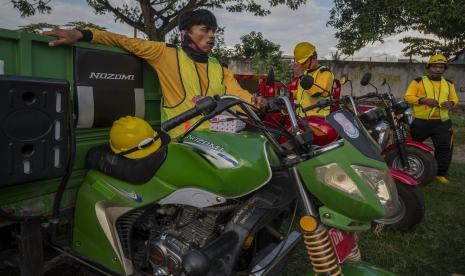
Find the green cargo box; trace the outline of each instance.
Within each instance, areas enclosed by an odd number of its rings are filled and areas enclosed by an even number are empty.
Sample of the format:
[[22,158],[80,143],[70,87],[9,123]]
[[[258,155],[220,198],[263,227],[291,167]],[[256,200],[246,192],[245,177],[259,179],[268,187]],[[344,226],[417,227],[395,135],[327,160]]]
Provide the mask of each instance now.
[[[74,53],[77,48],[96,49],[116,53],[128,54],[119,48],[80,42],[72,46],[49,47],[48,43],[53,38],[34,34],[0,29],[0,74],[9,75],[41,77],[67,80],[70,85],[71,97],[75,91],[74,68]],[[50,214],[55,193],[60,182],[61,178],[55,178],[32,182],[18,184],[0,188],[0,207],[9,212],[16,215],[27,215]],[[72,173],[62,200],[61,208],[72,208],[77,190],[86,173],[85,164],[86,151],[95,146],[107,142],[109,128],[82,128],[76,130],[76,154]],[[148,64],[143,61],[143,84],[145,99],[145,119],[155,127],[159,126],[161,89],[156,74]],[[1,226],[8,222],[0,219]]]

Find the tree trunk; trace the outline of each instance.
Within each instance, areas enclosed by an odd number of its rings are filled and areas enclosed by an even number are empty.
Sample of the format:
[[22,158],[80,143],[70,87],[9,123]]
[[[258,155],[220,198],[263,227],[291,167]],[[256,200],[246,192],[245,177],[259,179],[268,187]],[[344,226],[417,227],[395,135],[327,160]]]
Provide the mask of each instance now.
[[145,30],[144,32],[146,35],[148,40],[155,41],[165,42],[165,37],[166,37],[165,33],[161,30],[160,30],[153,28],[150,33],[148,30]]
[[140,4],[142,16],[144,24],[144,32],[147,36],[149,40],[152,40],[159,41],[160,36],[159,34],[159,30],[156,29],[155,22],[155,16],[154,11],[149,0],[140,0],[139,2]]

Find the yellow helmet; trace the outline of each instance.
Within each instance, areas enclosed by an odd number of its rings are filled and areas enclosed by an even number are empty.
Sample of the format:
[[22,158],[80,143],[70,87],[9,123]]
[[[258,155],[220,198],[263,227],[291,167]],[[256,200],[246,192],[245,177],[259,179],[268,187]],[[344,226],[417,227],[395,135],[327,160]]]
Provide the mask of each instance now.
[[431,56],[428,62],[428,65],[437,64],[443,64],[447,66],[448,62],[447,58],[444,55],[440,54],[436,54],[432,56]]
[[144,120],[137,117],[127,116],[119,119],[114,122],[110,131],[110,146],[113,152],[124,156],[131,159],[136,159],[143,158],[158,150],[161,146],[162,142],[157,132]]
[[294,58],[297,63],[302,64],[306,62],[315,52],[316,48],[313,44],[306,42],[300,42],[295,46],[294,51]]

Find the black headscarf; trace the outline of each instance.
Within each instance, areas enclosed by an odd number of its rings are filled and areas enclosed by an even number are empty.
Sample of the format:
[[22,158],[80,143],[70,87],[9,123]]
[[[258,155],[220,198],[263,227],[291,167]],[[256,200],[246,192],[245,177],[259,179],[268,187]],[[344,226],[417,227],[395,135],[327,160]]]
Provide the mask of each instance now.
[[192,39],[188,33],[185,33],[182,37],[181,47],[195,62],[206,63],[208,62],[208,53],[206,53],[202,52]]

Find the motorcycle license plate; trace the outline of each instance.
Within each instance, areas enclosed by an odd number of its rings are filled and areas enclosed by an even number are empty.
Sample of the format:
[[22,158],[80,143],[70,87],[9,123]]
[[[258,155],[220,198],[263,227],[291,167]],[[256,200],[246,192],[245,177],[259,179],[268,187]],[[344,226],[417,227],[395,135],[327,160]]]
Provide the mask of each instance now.
[[351,251],[357,240],[357,234],[354,232],[348,232],[337,229],[331,228],[329,231],[329,235],[334,249],[335,249],[338,261],[340,263],[344,262],[351,252]]

